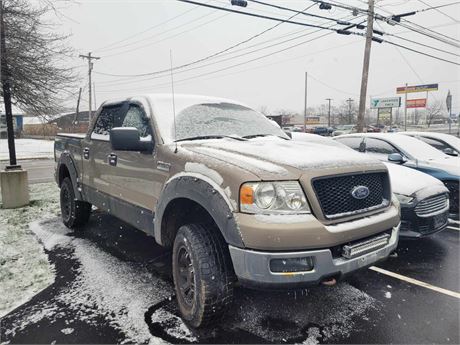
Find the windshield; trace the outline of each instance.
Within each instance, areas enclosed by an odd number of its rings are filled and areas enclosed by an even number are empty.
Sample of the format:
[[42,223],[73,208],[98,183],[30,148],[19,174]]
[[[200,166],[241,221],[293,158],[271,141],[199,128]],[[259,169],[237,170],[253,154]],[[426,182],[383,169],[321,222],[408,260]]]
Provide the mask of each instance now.
[[414,158],[419,160],[426,161],[440,159],[444,159],[448,157],[447,155],[420,140],[406,135],[395,134],[391,136],[391,142],[398,146],[401,150],[405,152]]
[[197,138],[242,137],[253,137],[267,135],[279,136],[284,138],[289,139],[286,134],[263,115],[247,107],[237,104],[226,102],[212,102],[199,103],[184,107],[177,112],[176,119],[176,134],[174,137],[174,123],[173,118],[165,119],[162,115],[159,124],[160,130],[164,139],[168,142]]

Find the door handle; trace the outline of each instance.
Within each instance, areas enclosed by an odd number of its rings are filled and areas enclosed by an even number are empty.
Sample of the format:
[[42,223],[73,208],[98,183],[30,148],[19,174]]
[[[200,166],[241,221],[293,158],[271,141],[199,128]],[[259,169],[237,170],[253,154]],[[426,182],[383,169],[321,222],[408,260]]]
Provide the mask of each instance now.
[[112,153],[108,155],[108,161],[111,166],[116,166],[117,164],[117,155]]
[[88,161],[90,153],[90,149],[87,147],[85,147],[83,151],[83,155],[84,159],[87,159]]

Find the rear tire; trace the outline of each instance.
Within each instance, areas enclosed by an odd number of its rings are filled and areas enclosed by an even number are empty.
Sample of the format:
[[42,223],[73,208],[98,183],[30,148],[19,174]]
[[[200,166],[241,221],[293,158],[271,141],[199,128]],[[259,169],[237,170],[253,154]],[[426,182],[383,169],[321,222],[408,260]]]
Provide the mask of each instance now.
[[70,177],[65,177],[61,184],[60,195],[61,214],[63,222],[65,226],[71,229],[77,229],[83,227],[88,221],[91,211],[91,204],[83,201],[76,200],[74,191],[72,183]]
[[176,236],[173,248],[173,276],[178,305],[184,321],[196,328],[210,325],[220,321],[233,300],[233,287],[235,279],[227,246],[218,229],[208,225],[191,224],[180,227]]

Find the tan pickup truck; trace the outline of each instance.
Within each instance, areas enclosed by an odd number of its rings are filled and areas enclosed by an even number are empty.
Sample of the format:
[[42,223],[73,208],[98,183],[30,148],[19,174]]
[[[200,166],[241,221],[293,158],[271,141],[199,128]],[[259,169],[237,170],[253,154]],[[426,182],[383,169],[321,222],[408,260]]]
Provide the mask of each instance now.
[[387,170],[382,163],[348,150],[311,143],[294,142],[281,130],[261,114],[238,102],[210,97],[186,95],[163,95],[159,94],[127,98],[104,103],[97,112],[86,135],[58,134],[55,143],[56,180],[61,190],[60,196],[63,222],[67,227],[81,229],[89,219],[92,205],[104,210],[154,237],[158,244],[172,249],[173,276],[179,308],[185,321],[196,328],[219,320],[231,302],[235,284],[259,288],[293,288],[322,283],[333,283],[347,274],[386,258],[397,246],[400,219],[398,202],[393,198]]

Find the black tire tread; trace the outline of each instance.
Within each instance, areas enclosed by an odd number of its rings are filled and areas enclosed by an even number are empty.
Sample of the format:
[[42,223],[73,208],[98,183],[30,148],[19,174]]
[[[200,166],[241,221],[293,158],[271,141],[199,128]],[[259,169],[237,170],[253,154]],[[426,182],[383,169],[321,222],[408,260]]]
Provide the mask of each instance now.
[[72,214],[69,220],[67,221],[64,220],[64,224],[71,229],[81,229],[88,221],[91,213],[91,209],[92,205],[88,202],[76,200],[72,182],[70,178],[66,176],[61,184],[61,188],[68,188],[73,201],[72,208]]
[[201,307],[202,311],[200,316],[199,325],[193,325],[196,327],[210,326],[221,321],[224,316],[226,311],[233,301],[233,290],[235,279],[228,247],[217,228],[213,225],[193,224],[180,227],[179,232],[189,240],[194,251],[194,255],[199,261],[201,285],[206,287],[200,291],[205,291],[204,296],[199,296],[203,302]]

